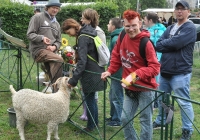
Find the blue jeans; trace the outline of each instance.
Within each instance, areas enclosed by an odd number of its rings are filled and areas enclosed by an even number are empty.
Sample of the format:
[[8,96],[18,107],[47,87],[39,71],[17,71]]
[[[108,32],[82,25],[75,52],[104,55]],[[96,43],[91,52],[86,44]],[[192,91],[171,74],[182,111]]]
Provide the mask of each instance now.
[[[126,95],[124,97],[123,109],[121,118],[122,124],[122,126],[126,125],[123,129],[125,137],[126,140],[135,140],[139,139],[133,126],[134,126],[134,119],[129,123],[128,124],[129,120],[133,118],[138,109],[138,108],[143,111],[141,112],[139,116],[141,128],[140,136],[140,140],[152,140],[153,130],[152,122],[153,106],[151,103],[149,106],[149,103],[153,101],[153,92],[149,91],[145,91],[147,92],[136,93],[136,96],[133,98],[131,98]],[[143,110],[146,106],[147,108],[144,110]],[[134,91],[133,94],[135,94]]]
[[121,116],[123,104],[123,97],[124,99],[123,89],[121,85],[121,82],[116,80],[111,79],[111,84],[109,96],[110,102],[110,112],[111,120],[114,121],[120,122],[121,120]]
[[92,93],[84,93],[85,95],[85,101],[88,107],[87,112],[88,121],[87,122],[87,127],[88,129],[92,129],[96,127],[97,125],[98,127],[98,108],[97,103],[95,99],[95,92],[90,92]]
[[[193,74],[189,73],[189,74],[185,74],[175,75],[170,78],[165,78],[161,76],[160,75],[160,79],[159,84],[160,82],[159,90],[164,91],[166,92],[164,93],[170,93],[170,95],[173,90],[174,94],[175,95],[183,98],[190,99],[190,91],[189,93],[191,75]],[[193,122],[194,118],[194,113],[193,108],[191,102],[189,102],[184,100],[178,99],[178,101],[181,107],[185,110],[183,111],[181,108],[182,125],[182,129],[186,129],[191,131],[192,132],[193,130],[192,126],[192,122],[189,121],[192,120]],[[162,105],[161,107],[162,96],[160,96],[158,100],[159,100],[159,113],[155,121],[157,124],[161,124],[162,114]],[[189,120],[187,116],[185,115],[187,114],[189,116],[190,120]],[[164,115],[164,123],[165,125],[165,120],[166,118]],[[184,111],[187,113],[185,114]]]

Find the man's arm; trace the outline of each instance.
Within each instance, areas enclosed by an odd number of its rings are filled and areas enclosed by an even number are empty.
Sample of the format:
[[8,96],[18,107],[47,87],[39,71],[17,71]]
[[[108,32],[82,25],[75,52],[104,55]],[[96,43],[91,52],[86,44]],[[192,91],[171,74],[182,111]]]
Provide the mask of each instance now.
[[118,71],[119,67],[120,69],[122,65],[121,63],[120,52],[120,48],[121,42],[119,37],[117,41],[117,42],[114,47],[111,54],[110,65],[111,66],[109,66],[107,71],[112,74]]
[[156,56],[156,53],[151,42],[149,40],[146,45],[146,51],[145,49],[146,55],[145,53],[146,57],[147,63],[148,66],[146,67],[142,67],[136,70],[135,72],[137,76],[141,79],[148,79],[154,77],[159,74],[160,70],[160,62],[159,64],[158,60]]
[[193,27],[195,26],[185,26],[185,27],[179,30],[178,32],[179,33],[175,35],[170,38],[169,32],[171,31],[165,31],[165,32],[157,42],[156,45],[156,51],[161,52],[163,53],[168,52],[176,51],[186,46],[191,43],[195,42],[196,38],[195,35],[196,37],[196,28]]
[[39,29],[40,24],[40,20],[38,16],[33,16],[30,21],[29,24],[29,26],[27,32],[27,37],[30,41],[37,42],[42,42],[44,37],[43,35],[38,35],[37,33]]
[[61,31],[59,23],[57,23],[58,37],[57,36],[56,41],[51,45],[54,46],[56,47],[56,51],[57,50],[60,48],[61,44]]

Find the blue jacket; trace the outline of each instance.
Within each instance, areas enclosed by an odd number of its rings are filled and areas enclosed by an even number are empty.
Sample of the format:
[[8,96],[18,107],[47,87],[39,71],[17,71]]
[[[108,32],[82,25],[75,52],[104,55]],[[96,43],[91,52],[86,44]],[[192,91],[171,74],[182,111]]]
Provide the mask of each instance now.
[[[112,55],[112,51],[115,45],[119,35],[123,29],[124,28],[120,28],[115,30],[110,34],[111,37],[109,47],[109,49]],[[112,74],[112,77],[119,78],[117,79],[122,79],[122,68],[120,68],[116,73]]]
[[191,21],[187,21],[177,30],[174,36],[172,36],[170,35],[170,31],[173,27],[174,25],[169,26],[157,42],[156,45],[156,51],[161,52],[162,52],[162,55],[160,63],[161,63],[161,73],[173,75],[184,74],[190,73],[192,72],[193,58],[193,54],[194,46],[196,39],[196,28],[192,22]]
[[[157,23],[151,27],[147,28],[147,29],[150,33],[150,39],[154,44],[155,47],[156,45],[156,43],[158,40],[162,35],[166,29],[166,28],[163,24],[159,23]],[[157,51],[157,55],[158,61],[160,61],[162,53],[158,52]]]

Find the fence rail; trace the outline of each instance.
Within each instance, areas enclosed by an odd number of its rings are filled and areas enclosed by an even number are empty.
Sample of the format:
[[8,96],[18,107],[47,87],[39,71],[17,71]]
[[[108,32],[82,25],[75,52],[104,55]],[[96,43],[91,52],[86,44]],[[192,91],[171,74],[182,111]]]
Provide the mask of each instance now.
[[[39,65],[33,61],[27,49],[16,46],[1,40],[0,41],[0,45],[1,43],[0,50],[0,74],[1,92],[8,91],[9,85],[12,84],[17,87],[18,90],[24,88],[28,88],[38,90],[40,90],[39,81],[39,74]],[[99,93],[99,101],[101,105],[99,108],[99,122],[102,127],[96,129],[96,133],[88,133],[92,138],[97,139],[104,139],[102,140],[111,139],[119,139],[117,138],[123,139],[123,127],[115,128],[117,129],[112,129],[106,126],[106,114],[109,114],[109,102],[108,95],[110,88],[110,78],[108,78],[107,82],[104,84],[108,84],[107,89]],[[175,110],[175,114],[170,125],[166,125],[165,130],[161,129],[160,131],[155,131],[153,135],[153,140],[168,140],[168,139],[172,140],[176,139],[174,136],[174,132],[181,128],[176,124],[181,120],[177,117],[176,108]],[[82,111],[82,105],[84,101],[82,98],[74,98],[71,104],[70,116],[68,122],[75,126],[79,129],[82,129],[85,124],[81,121],[77,119]],[[130,123],[134,118],[135,127],[137,134],[137,138],[140,139],[139,137],[140,127],[138,117],[143,110],[139,110],[134,117],[129,119]],[[185,100],[183,98],[168,94],[168,100],[166,105],[168,106],[172,105],[173,106],[177,106],[174,101],[181,100]],[[138,85],[132,85],[139,88],[140,88],[149,90],[153,92],[157,92],[161,94],[166,94],[162,91],[145,87]],[[195,45],[194,54],[199,57],[200,46],[200,42],[196,42]],[[198,136],[200,137],[199,129],[198,117],[193,124]],[[194,105],[200,105],[200,103],[192,100],[186,100]],[[81,88],[79,85],[75,91],[81,96]],[[64,67],[68,70],[71,65],[65,65]],[[152,105],[154,101],[151,101],[147,107]],[[91,72],[91,74],[101,75],[97,73]],[[154,118],[157,114],[157,111],[154,112]],[[116,78],[110,77],[115,80],[121,80]],[[95,86],[94,84],[90,86]],[[159,97],[158,96],[155,100]],[[163,101],[164,103],[164,98]]]

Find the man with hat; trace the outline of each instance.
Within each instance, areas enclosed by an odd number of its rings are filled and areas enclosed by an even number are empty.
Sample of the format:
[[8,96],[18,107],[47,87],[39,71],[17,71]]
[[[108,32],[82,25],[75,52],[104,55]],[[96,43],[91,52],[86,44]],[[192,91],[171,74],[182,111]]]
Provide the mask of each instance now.
[[[189,5],[186,1],[180,0],[175,6],[174,12],[177,20],[177,23],[170,25],[157,42],[155,47],[156,51],[163,53],[160,61],[161,65],[161,69],[160,71],[161,75],[159,81],[159,90],[164,91],[171,94],[172,90],[174,93],[174,95],[190,100],[190,82],[192,73],[193,55],[194,46],[196,39],[196,29],[194,25],[188,18],[190,14],[190,9]],[[193,131],[192,124],[194,117],[194,113],[193,108],[191,103],[185,100],[179,99],[177,101],[181,108],[182,130],[182,136],[180,140],[190,140]],[[153,124],[154,129],[155,129],[161,126],[162,113],[162,109],[161,105],[162,97],[159,97],[159,113],[156,119]],[[164,124],[165,122],[165,116],[164,118]]]
[[[61,34],[60,25],[57,21],[55,16],[56,16],[60,9],[61,4],[59,0],[49,0],[48,4],[47,4],[44,12],[37,14],[34,15],[31,19],[29,23],[28,31],[27,32],[27,36],[30,42],[29,43],[29,50],[33,58],[36,62],[40,62],[44,63],[45,69],[51,81],[51,83],[54,83],[58,78],[62,76],[62,68],[63,58],[55,53],[60,48],[61,42]],[[53,92],[56,92],[55,88],[54,90],[53,88]]]

